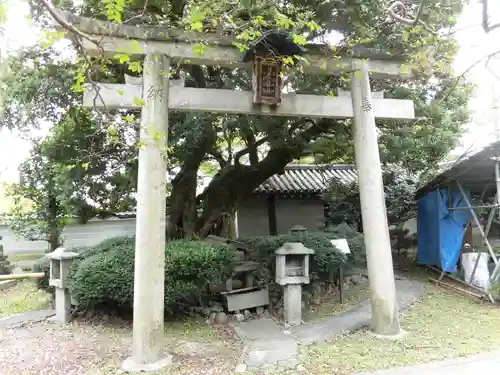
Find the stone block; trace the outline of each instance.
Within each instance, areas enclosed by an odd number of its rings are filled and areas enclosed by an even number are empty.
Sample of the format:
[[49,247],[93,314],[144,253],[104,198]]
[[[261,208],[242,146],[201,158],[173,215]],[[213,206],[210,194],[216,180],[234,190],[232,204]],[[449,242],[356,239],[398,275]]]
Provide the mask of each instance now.
[[217,312],[215,318],[215,323],[220,325],[224,325],[228,323],[229,321],[229,317],[223,312]]
[[253,308],[261,306],[267,306],[269,303],[269,292],[267,288],[261,288],[250,291],[246,290],[240,292],[236,291],[232,293],[227,293],[223,295],[226,303],[227,309],[230,312],[238,310],[244,310]]

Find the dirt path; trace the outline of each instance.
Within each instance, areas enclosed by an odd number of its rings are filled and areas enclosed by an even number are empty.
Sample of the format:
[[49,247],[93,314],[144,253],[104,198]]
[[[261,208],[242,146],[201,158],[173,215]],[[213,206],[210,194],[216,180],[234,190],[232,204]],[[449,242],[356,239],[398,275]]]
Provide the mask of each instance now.
[[[62,327],[48,322],[44,322],[18,328],[0,329],[0,364],[9,364],[0,368],[0,375],[96,375],[121,374],[119,367],[124,358],[130,354],[131,340],[131,330],[129,324],[99,324],[77,323]],[[170,329],[166,334],[165,344],[170,352],[174,354],[175,367],[164,374],[229,374],[239,356],[240,345],[222,331],[218,330],[207,331],[203,326],[195,326],[182,332]]]

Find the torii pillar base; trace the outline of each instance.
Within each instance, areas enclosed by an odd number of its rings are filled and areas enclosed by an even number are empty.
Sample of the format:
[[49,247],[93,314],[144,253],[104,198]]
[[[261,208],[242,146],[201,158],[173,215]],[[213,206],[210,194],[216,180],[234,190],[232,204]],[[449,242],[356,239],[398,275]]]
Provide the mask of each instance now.
[[137,363],[133,357],[127,359],[123,362],[122,366],[122,370],[127,373],[146,373],[157,372],[172,365],[173,365],[173,359],[172,355],[167,355],[163,358],[155,362],[151,363]]

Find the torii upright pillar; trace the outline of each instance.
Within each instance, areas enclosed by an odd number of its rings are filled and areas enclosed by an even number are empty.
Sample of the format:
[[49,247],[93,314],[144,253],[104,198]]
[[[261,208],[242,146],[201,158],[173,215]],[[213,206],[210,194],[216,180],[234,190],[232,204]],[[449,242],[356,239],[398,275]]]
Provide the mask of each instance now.
[[166,146],[168,130],[169,62],[165,55],[146,54],[144,62],[143,87],[144,99],[141,116],[137,198],[136,242],[135,249],[133,324],[133,354],[123,364],[123,369],[127,372],[146,372],[155,371],[172,363],[172,357],[163,352],[164,334],[164,272],[166,236],[165,232],[166,206]]
[[376,335],[392,336],[400,333],[399,321],[392,256],[386,209],[376,126],[369,77],[369,73],[363,64],[360,70],[353,73],[351,93],[354,115],[354,136],[355,154],[361,203],[362,219],[370,288],[371,292],[372,318],[372,329]]

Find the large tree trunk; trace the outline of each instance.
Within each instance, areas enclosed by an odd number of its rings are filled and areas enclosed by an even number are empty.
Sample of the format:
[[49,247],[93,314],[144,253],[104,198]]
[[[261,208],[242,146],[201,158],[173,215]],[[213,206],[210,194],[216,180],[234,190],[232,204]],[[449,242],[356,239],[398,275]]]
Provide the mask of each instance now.
[[208,187],[198,198],[203,204],[203,212],[197,223],[196,229],[198,237],[204,237],[208,235],[212,226],[223,213],[231,211],[241,199],[248,196],[260,185],[273,175],[283,171],[285,166],[294,159],[301,156],[307,144],[318,136],[323,133],[328,123],[320,119],[317,123],[312,123],[310,127],[276,147],[271,149],[263,160],[253,165],[240,165],[236,159],[236,164],[225,167],[215,176]]
[[194,229],[194,223],[196,219],[196,204],[195,204],[197,180],[197,175],[198,167],[193,167],[189,168],[185,164],[172,182],[172,192],[170,198],[169,220],[170,222],[167,228],[175,229],[173,233],[167,233],[169,238],[176,237],[191,237]]
[[221,226],[221,231],[220,236],[233,240],[237,239],[236,238],[236,230],[235,215],[236,211],[234,207],[232,207],[230,212],[226,212],[222,215]]
[[[169,201],[170,205],[169,212],[169,221],[167,224],[167,236],[170,238],[175,237],[192,238],[195,234],[195,228],[197,216],[196,205],[196,193],[198,173],[199,168],[208,151],[212,148],[216,139],[212,123],[207,120],[202,129],[203,133],[198,135],[198,139],[203,141],[195,147],[192,147],[192,151],[185,160],[180,172],[177,175],[172,182],[172,192]],[[170,232],[173,228],[173,233]]]

